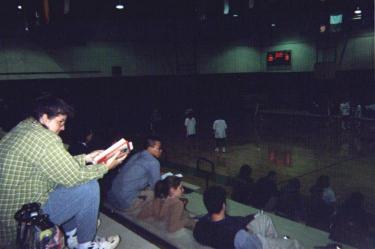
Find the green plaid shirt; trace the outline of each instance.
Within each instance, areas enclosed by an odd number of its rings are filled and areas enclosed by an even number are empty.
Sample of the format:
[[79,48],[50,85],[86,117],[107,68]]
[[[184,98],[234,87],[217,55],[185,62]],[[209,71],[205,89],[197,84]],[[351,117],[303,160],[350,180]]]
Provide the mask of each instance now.
[[16,222],[14,218],[15,212],[22,207],[23,204],[33,202],[45,203],[50,192],[58,185],[69,187],[102,177],[108,171],[104,164],[85,166],[84,154],[74,157],[69,154],[64,147],[60,137],[47,129],[34,119],[30,118],[21,122],[0,140],[0,246],[14,242],[16,231]]

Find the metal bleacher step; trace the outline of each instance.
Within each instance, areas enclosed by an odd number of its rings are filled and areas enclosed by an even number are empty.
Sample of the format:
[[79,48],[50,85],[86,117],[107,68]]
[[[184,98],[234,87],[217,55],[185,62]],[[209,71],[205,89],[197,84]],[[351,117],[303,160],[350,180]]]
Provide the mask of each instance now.
[[136,233],[132,231],[123,225],[114,220],[103,213],[100,213],[101,224],[98,230],[98,235],[103,237],[118,234],[121,239],[120,243],[117,249],[138,249],[142,248],[153,249],[157,249],[161,248],[151,242],[145,239]]

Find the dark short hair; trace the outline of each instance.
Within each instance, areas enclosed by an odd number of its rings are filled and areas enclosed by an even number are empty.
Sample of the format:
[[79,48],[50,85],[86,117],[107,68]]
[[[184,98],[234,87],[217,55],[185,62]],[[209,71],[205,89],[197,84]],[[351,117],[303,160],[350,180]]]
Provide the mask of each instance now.
[[209,215],[213,214],[218,213],[222,210],[223,205],[226,201],[226,192],[224,188],[220,186],[211,186],[204,192],[203,197],[204,204],[207,210]]
[[50,96],[46,96],[48,97],[43,97],[36,99],[32,113],[32,116],[37,120],[38,120],[45,114],[50,118],[57,117],[55,116],[62,115],[66,115],[69,117],[73,117],[74,113],[74,109],[63,100],[59,98]]
[[272,177],[277,175],[277,173],[276,172],[271,170],[271,171],[268,172],[267,177]]
[[78,134],[77,132],[76,136],[80,141],[82,141],[80,140],[85,141],[88,135],[93,134],[94,134],[94,133],[93,129],[88,126],[84,124],[82,124],[77,130]]
[[317,180],[318,185],[323,188],[326,188],[330,186],[330,177],[326,175],[320,175]]
[[172,188],[176,189],[181,184],[182,180],[182,178],[181,177],[173,176],[169,176],[164,179],[165,180],[160,180],[156,183],[154,191],[156,199],[157,198],[164,198],[168,197],[170,189]]
[[364,201],[364,197],[362,193],[360,192],[353,192],[349,198],[346,202],[346,205],[352,208],[362,208],[363,206]]
[[157,136],[149,136],[145,139],[144,144],[144,149],[148,149],[147,148],[155,146],[156,142],[161,142],[161,138]]
[[240,169],[238,176],[241,178],[245,178],[245,179],[249,177],[251,175],[252,171],[252,169],[250,165],[246,164],[245,164],[241,166]]

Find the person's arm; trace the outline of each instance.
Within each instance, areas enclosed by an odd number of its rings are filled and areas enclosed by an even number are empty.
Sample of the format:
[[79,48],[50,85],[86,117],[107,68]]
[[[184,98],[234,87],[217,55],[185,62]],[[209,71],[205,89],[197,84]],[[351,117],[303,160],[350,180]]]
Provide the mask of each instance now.
[[188,215],[184,209],[184,205],[182,201],[178,200],[177,200],[170,206],[169,210],[167,222],[167,228],[168,232],[173,233],[186,226],[187,227],[193,227],[195,223],[193,219],[189,218]]
[[154,204],[154,200],[152,201],[145,204],[145,205],[137,216],[137,218],[142,219],[146,219],[153,216],[154,207],[153,202]]
[[251,222],[253,219],[254,221],[255,215],[256,214],[252,214],[248,215],[244,217],[243,217],[245,225],[246,224],[247,224]]
[[152,190],[153,189],[154,189],[155,184],[159,181],[161,177],[160,170],[160,164],[157,160],[150,163],[148,165],[149,179],[148,184]]
[[92,165],[89,167],[85,167],[85,155],[80,155],[75,157],[71,156],[69,152],[65,150],[61,141],[57,141],[57,140],[52,140],[45,146],[44,151],[42,151],[38,159],[37,163],[41,170],[45,175],[48,178],[55,183],[63,185],[67,187],[73,186],[93,179],[97,179],[103,176],[109,169],[103,164]]

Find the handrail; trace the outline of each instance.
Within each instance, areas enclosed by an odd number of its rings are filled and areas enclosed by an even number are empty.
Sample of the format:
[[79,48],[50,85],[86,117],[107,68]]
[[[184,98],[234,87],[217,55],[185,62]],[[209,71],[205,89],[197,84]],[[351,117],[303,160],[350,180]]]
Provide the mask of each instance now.
[[[203,157],[198,157],[196,163],[196,170],[198,174],[201,173],[203,173],[205,178],[206,185],[206,189],[207,189],[209,185],[209,181],[210,177],[214,177],[215,173],[215,163],[208,159]],[[201,163],[204,162],[209,163],[211,171],[210,172],[205,170],[201,169]]]

